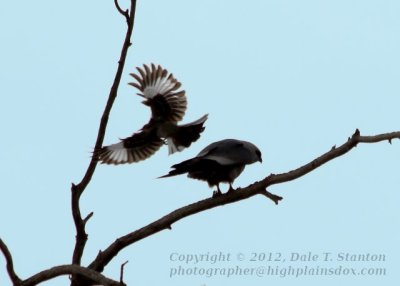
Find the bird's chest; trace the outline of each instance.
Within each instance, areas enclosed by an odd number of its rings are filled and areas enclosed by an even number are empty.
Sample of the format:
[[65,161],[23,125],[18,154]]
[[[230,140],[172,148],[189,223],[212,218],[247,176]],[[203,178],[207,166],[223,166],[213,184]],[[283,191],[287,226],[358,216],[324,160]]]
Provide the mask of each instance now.
[[245,166],[243,164],[242,166],[238,166],[233,168],[230,170],[228,175],[230,180],[231,181],[235,180],[243,171]]

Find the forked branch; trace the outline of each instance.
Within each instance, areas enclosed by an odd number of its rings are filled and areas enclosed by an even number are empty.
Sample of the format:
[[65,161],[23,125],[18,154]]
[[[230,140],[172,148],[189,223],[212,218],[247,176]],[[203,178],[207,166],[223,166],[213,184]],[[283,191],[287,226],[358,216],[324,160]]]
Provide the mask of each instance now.
[[[128,50],[131,45],[131,38],[134,25],[136,6],[136,0],[131,0],[131,5],[130,10],[123,11],[119,5],[118,1],[114,2],[118,11],[123,15],[124,15],[127,21],[127,29],[119,60],[117,69],[113,83],[110,90],[108,98],[100,123],[97,137],[94,149],[97,150],[102,146],[111,109],[118,93],[118,89],[124,68]],[[71,263],[79,265],[81,264],[81,260],[88,236],[85,230],[85,225],[92,215],[92,212],[83,219],[80,209],[80,198],[90,181],[95,171],[97,164],[97,159],[94,155],[91,160],[84,176],[80,183],[76,184],[72,184],[71,191],[71,204],[72,214],[76,230],[76,240]],[[79,285],[79,277],[73,274],[72,279],[72,285]]]
[[[79,184],[72,184],[71,190],[72,194],[71,201],[71,205],[73,218],[76,229],[76,241],[72,261],[73,264],[80,265],[81,260],[88,236],[85,231],[85,225],[92,214],[90,214],[84,219],[82,218],[79,201],[82,194],[91,180],[97,165],[97,159],[93,155],[86,172],[83,178]],[[126,59],[128,50],[131,45],[131,36],[133,31],[135,15],[136,0],[131,0],[131,6],[128,19],[128,25],[126,34],[121,52],[115,77],[109,93],[109,97],[100,122],[98,133],[95,145],[95,149],[99,149],[102,145],[104,138],[110,112],[114,102],[117,96],[118,90]],[[118,10],[121,11],[121,9],[117,1],[115,1]]]
[[126,18],[126,21],[129,27],[130,18],[129,14],[129,10],[127,9],[124,11],[120,6],[118,0],[114,0],[114,3],[118,12]]

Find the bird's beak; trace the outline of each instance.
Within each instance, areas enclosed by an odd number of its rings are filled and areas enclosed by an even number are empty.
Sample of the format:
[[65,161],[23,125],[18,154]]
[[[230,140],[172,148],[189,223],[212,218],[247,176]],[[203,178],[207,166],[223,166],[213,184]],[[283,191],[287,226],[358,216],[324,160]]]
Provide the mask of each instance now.
[[260,156],[259,161],[261,164],[262,162],[262,158]]

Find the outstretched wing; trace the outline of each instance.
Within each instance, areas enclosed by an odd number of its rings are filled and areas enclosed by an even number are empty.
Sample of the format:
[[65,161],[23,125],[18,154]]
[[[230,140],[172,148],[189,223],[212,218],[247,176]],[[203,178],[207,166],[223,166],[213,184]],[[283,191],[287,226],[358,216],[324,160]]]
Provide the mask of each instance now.
[[137,67],[139,74],[131,73],[130,75],[135,78],[137,82],[128,83],[136,88],[141,92],[137,94],[145,98],[143,103],[151,108],[152,112],[152,121],[167,121],[176,122],[181,121],[185,113],[187,106],[187,101],[184,90],[179,90],[181,83],[174,78],[173,75],[159,65],[157,67],[152,63],[150,68],[145,64],[143,68]]
[[146,159],[153,155],[165,142],[161,139],[151,130],[149,131],[144,128],[139,132],[134,134],[130,137],[123,139],[118,143],[103,147],[101,149],[94,152],[94,156],[96,156],[97,160],[105,164],[112,164],[116,165],[121,164],[138,162]]

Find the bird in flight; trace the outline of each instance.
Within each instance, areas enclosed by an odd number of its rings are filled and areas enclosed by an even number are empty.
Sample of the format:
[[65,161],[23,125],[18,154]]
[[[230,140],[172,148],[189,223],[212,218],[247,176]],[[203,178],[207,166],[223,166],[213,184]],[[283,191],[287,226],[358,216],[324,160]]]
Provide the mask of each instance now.
[[144,98],[143,104],[151,108],[151,117],[148,123],[143,126],[139,131],[115,144],[110,145],[94,151],[94,155],[101,163],[118,165],[119,164],[132,163],[147,159],[155,153],[162,145],[167,144],[169,153],[172,154],[190,146],[194,142],[199,139],[200,135],[204,130],[204,122],[207,120],[208,114],[190,123],[178,126],[178,122],[182,120],[187,107],[187,101],[184,90],[180,90],[181,84],[173,75],[159,65],[150,64],[150,67],[144,64],[143,68],[137,67],[138,74],[133,73],[129,74],[137,81],[128,84],[140,90],[138,95]]
[[210,187],[217,186],[217,191],[214,192],[213,196],[217,196],[222,194],[218,184],[223,183],[229,183],[229,192],[233,191],[232,183],[242,172],[246,165],[254,163],[258,161],[262,163],[262,156],[260,150],[252,143],[245,141],[233,139],[225,139],[211,144],[204,148],[196,157],[184,161],[171,167],[173,169],[167,174],[158,178],[169,177],[187,173],[189,178],[207,181]]

